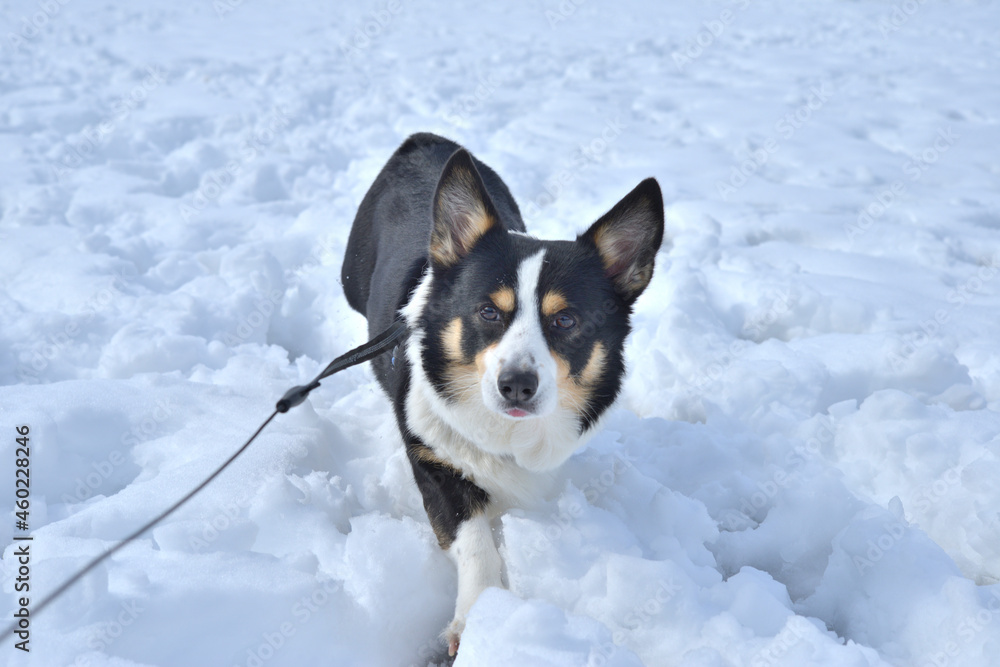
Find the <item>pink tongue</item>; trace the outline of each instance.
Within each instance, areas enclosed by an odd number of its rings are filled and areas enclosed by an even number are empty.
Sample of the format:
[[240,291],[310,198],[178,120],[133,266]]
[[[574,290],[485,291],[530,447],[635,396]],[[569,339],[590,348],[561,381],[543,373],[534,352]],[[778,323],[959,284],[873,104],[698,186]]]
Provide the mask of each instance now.
[[512,409],[507,411],[507,415],[518,418],[523,417],[528,415],[528,412],[518,409]]

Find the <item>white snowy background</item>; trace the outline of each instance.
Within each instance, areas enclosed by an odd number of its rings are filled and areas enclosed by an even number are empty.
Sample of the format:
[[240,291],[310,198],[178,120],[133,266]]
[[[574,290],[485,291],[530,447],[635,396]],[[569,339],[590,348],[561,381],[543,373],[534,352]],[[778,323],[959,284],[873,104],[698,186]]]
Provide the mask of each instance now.
[[[511,590],[488,590],[473,609],[456,665],[988,666],[1000,655],[1000,5],[989,1],[610,3],[576,0],[505,3],[387,1],[363,2],[7,0],[0,5],[0,488],[4,624],[14,610],[14,426],[31,425],[31,590],[36,599],[185,493],[239,446],[288,387],[309,379],[334,356],[366,339],[364,320],[348,308],[338,282],[343,249],[356,207],[390,152],[412,131],[435,131],[461,142],[502,175],[521,205],[529,230],[546,238],[572,238],[647,175],[663,186],[671,247],[662,249],[653,283],[638,303],[628,349],[630,378],[604,429],[561,470],[557,492],[537,507],[511,512],[498,525]],[[305,405],[277,419],[250,450],[194,501],[103,565],[32,622],[31,654],[0,646],[2,665],[95,666],[429,665],[445,661],[437,634],[452,616],[456,573],[428,527],[387,402],[365,366],[328,379]]]

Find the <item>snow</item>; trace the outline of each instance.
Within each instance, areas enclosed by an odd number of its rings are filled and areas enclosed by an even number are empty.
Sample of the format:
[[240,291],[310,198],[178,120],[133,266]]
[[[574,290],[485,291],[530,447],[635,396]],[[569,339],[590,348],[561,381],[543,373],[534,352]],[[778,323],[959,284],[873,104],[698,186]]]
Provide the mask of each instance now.
[[[35,600],[195,486],[243,442],[289,386],[309,380],[333,357],[365,340],[365,322],[348,308],[338,281],[340,260],[356,206],[385,160],[408,133],[434,130],[466,145],[506,179],[536,236],[571,239],[647,175],[664,188],[670,247],[661,250],[653,283],[637,304],[624,395],[598,435],[559,471],[556,494],[504,516],[496,526],[510,591],[488,590],[473,608],[455,665],[988,666],[1000,652],[1000,163],[1000,39],[996,4],[969,1],[618,3],[612,8],[581,0],[516,4],[381,0],[351,4],[224,0],[118,6],[87,0],[4,1],[0,71],[0,478],[3,491],[3,619],[16,609],[13,500],[15,425],[31,428],[31,584]],[[189,504],[97,569],[32,622],[31,654],[0,647],[2,665],[430,665],[447,661],[437,634],[452,617],[456,574],[428,526],[388,405],[366,366],[332,377],[302,406],[276,419],[243,457]]]

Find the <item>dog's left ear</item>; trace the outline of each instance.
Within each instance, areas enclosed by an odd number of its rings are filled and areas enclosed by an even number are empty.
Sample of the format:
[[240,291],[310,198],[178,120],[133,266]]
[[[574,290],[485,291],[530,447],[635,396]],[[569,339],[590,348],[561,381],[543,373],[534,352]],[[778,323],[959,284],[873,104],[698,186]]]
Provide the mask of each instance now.
[[444,268],[449,268],[465,257],[480,238],[497,223],[498,215],[470,154],[461,148],[451,156],[443,169],[433,200],[433,224],[430,242],[430,256],[435,265]]
[[647,286],[652,278],[656,254],[662,242],[664,227],[664,206],[660,188],[655,178],[648,178],[642,182],[588,229],[578,240],[596,247],[604,266],[607,277],[611,280],[617,292],[630,306]]

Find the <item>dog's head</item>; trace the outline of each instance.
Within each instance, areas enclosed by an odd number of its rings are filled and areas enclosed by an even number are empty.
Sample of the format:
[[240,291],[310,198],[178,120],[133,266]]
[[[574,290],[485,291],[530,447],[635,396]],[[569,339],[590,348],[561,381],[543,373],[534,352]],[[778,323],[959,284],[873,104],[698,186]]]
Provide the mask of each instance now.
[[412,329],[420,333],[420,362],[424,375],[444,405],[474,407],[507,420],[543,419],[556,412],[576,415],[579,434],[589,429],[616,397],[624,371],[622,351],[632,305],[649,283],[663,235],[663,201],[657,181],[647,178],[574,241],[543,241],[508,229],[493,203],[469,153],[461,149],[450,158],[442,173],[433,202],[433,225],[430,242],[430,270],[405,312]]

